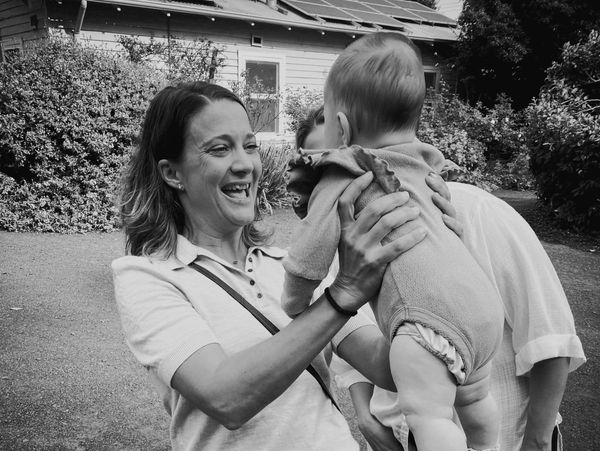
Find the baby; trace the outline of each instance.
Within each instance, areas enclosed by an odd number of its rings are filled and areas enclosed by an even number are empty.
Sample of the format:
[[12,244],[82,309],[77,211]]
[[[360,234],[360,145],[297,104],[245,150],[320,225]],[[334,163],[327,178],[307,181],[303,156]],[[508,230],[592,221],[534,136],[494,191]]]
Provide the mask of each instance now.
[[[398,406],[403,411],[420,451],[497,449],[499,417],[495,403],[488,390],[491,360],[500,343],[503,319],[502,304],[490,282],[457,236],[446,228],[425,182],[426,174],[443,169],[445,161],[438,149],[417,140],[415,135],[425,95],[424,73],[418,49],[403,35],[392,33],[374,33],[357,40],[342,53],[331,68],[325,87],[325,123],[323,140],[329,148],[343,147],[316,155],[303,155],[293,163],[288,189],[299,196],[295,211],[304,218],[284,264],[287,272],[282,306],[290,316],[297,315],[309,305],[311,293],[325,276],[335,255],[340,235],[337,199],[353,178],[367,171],[374,172],[374,181],[356,203],[357,214],[371,200],[388,192],[405,190],[422,213],[417,221],[428,230],[427,238],[388,266],[378,297],[371,302],[379,327],[390,342],[390,367],[398,392]],[[452,421],[454,405],[465,433]]]

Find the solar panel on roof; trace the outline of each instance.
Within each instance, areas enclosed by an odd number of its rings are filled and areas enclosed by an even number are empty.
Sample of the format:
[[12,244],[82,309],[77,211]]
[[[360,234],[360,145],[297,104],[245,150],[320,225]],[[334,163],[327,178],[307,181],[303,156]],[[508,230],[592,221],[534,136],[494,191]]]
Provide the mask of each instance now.
[[386,0],[367,0],[363,2],[362,2],[370,5],[375,4],[375,5],[392,6],[392,3],[391,3]]
[[433,12],[434,12],[434,10],[426,6],[414,1],[398,0],[387,0],[395,6],[407,9],[414,10]]
[[328,6],[326,2],[322,0],[300,0],[301,2],[306,3],[315,4],[324,6]]
[[390,17],[383,14],[376,13],[372,13],[360,11],[352,11],[352,13],[358,17],[360,22],[366,22],[373,23],[379,25],[387,26],[396,28],[403,29],[403,25],[401,22],[397,21]]
[[354,21],[358,19],[351,14],[349,14],[338,8],[330,6],[324,6],[303,2],[292,0],[283,0],[283,2],[291,6],[308,15],[339,20]]
[[355,10],[370,12],[376,12],[372,8],[362,3],[356,1],[346,0],[327,0],[327,2],[337,7]]
[[411,11],[420,16],[426,21],[430,22],[439,23],[451,24],[455,24],[455,21],[441,14],[435,12],[415,11]]
[[421,20],[420,16],[412,12],[402,8],[376,5],[373,5],[373,8],[379,12],[390,16],[395,17],[406,19],[417,20]]

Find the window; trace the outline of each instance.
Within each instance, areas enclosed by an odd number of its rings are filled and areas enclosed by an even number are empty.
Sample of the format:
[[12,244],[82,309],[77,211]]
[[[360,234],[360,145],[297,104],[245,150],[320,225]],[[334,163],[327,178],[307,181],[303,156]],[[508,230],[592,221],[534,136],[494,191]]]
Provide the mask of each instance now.
[[0,41],[0,62],[9,62],[13,59],[21,55],[23,51],[23,47],[22,40],[16,40],[12,39],[14,40]]
[[438,72],[436,71],[427,71],[427,69],[425,69],[425,79],[426,89],[428,90],[433,88],[436,92],[438,89]]
[[280,114],[279,95],[283,83],[282,78],[284,62],[283,58],[264,51],[239,51],[239,66],[240,74],[245,74],[246,85],[246,104],[253,128],[256,133],[279,133],[282,127]]
[[256,61],[246,60],[246,79],[249,84],[250,98],[248,108],[256,132],[267,132],[276,133],[278,129],[277,119],[279,107],[277,99],[277,93],[279,92],[278,77],[279,68],[278,63],[265,61]]

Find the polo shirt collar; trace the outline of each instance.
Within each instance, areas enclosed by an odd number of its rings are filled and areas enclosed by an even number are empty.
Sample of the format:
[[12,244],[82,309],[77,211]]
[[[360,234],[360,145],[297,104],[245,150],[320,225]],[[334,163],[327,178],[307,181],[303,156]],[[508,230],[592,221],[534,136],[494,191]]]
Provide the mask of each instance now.
[[[194,261],[200,256],[206,256],[206,257],[224,264],[222,259],[212,252],[208,250],[193,244],[182,235],[178,235],[176,251],[174,255],[167,262],[169,269],[173,270],[182,268],[188,265]],[[252,246],[249,250],[249,254],[260,252],[272,258],[281,259],[285,257],[286,251],[280,248],[271,246]]]

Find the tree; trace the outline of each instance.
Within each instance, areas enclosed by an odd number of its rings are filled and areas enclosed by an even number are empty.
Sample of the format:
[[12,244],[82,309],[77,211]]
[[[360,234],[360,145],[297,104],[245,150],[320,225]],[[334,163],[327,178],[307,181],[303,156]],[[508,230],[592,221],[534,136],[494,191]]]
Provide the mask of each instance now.
[[600,24],[600,2],[595,0],[466,0],[459,21],[461,27],[456,64],[463,92],[471,102],[481,100],[484,104],[491,105],[499,93],[505,92],[513,99],[517,108],[525,107],[537,94],[544,81],[546,67],[559,57],[563,43],[579,41],[587,36],[592,29]]
[[546,81],[538,98],[526,109],[528,124],[526,131],[528,146],[531,150],[531,167],[534,174],[540,198],[551,207],[559,219],[576,229],[600,230],[600,141],[600,33],[593,31],[586,40],[576,44],[564,44],[560,58],[548,69]]

